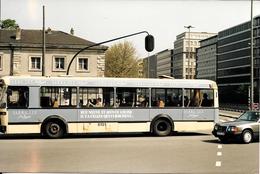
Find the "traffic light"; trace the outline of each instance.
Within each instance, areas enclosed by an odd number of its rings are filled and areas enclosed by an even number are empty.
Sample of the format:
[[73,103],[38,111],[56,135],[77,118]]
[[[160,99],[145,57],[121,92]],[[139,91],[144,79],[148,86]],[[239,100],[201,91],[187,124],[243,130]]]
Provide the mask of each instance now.
[[145,47],[146,51],[150,52],[154,50],[154,37],[153,36],[149,34],[149,36],[148,34],[145,38]]

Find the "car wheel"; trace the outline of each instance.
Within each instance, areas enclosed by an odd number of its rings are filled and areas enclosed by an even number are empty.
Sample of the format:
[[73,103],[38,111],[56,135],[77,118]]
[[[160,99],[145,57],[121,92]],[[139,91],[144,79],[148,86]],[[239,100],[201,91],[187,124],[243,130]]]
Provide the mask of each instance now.
[[164,119],[160,119],[158,120],[154,123],[153,131],[154,129],[154,134],[158,136],[166,136],[170,134],[172,130],[171,124],[169,123],[170,122]]
[[248,143],[252,142],[253,136],[252,132],[250,130],[247,130],[243,131],[242,135],[242,139],[243,143],[249,144]]

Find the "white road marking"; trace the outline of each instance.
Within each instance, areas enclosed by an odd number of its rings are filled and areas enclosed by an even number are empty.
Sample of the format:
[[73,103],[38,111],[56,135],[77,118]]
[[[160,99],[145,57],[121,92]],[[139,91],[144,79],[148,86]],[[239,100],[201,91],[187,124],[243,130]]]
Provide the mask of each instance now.
[[222,156],[222,152],[217,152],[217,156]]
[[222,149],[222,145],[218,145],[218,149]]
[[216,167],[221,167],[221,161],[216,161]]

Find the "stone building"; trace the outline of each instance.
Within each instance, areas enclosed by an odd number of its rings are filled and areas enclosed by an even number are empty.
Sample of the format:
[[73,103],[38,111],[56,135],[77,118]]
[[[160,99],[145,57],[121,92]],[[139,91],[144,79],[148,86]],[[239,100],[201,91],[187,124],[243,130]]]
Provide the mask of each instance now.
[[[46,49],[44,63],[44,68],[42,65],[43,64],[42,51],[42,30],[26,30],[17,28],[19,29],[13,30],[0,29],[0,76],[14,75],[47,76],[56,76],[65,75],[67,70],[68,65],[74,55],[82,48],[95,44],[92,42],[73,35],[73,33],[69,34],[62,31],[52,31],[49,27],[45,33],[46,43]],[[70,75],[77,76],[100,77],[104,76],[105,59],[104,55],[108,47],[100,45],[102,46],[96,46],[84,51],[77,56],[71,65],[70,71]],[[44,69],[44,74],[42,73],[43,67]]]

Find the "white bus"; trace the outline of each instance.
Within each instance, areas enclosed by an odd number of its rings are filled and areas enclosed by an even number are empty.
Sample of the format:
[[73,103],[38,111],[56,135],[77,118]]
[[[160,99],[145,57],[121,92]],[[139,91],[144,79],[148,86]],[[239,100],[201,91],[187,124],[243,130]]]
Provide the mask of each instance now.
[[53,138],[59,138],[70,133],[95,133],[118,132],[150,132],[159,136],[167,136],[173,131],[188,130],[193,127],[199,128],[209,124],[213,126],[214,122],[218,122],[218,92],[216,83],[208,80],[157,79],[127,78],[104,78],[72,77],[34,77],[12,76],[0,77],[0,132],[5,134],[32,133],[38,133]]

